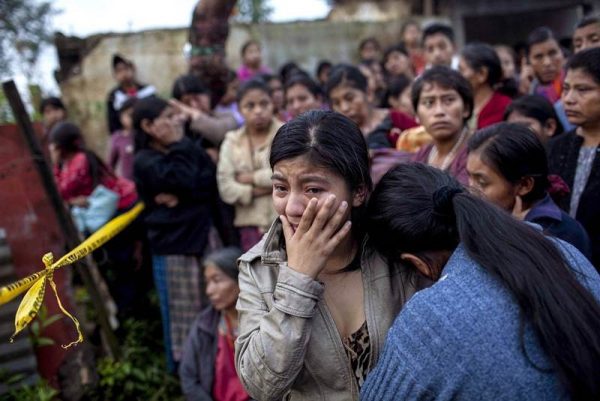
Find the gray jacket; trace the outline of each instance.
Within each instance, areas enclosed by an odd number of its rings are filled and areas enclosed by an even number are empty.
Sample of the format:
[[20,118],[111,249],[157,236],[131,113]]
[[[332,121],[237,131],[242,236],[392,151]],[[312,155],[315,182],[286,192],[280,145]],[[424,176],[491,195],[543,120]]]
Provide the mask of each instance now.
[[[240,334],[236,341],[235,348],[236,369],[243,384],[250,395],[257,400],[277,400],[346,401],[359,399],[359,390],[334,321],[323,299],[324,285],[303,274],[295,271],[287,266],[281,224],[277,220],[261,242],[241,257],[239,278],[240,294],[237,304]],[[370,368],[374,368],[382,351],[388,330],[403,305],[415,291],[415,283],[406,272],[398,268],[389,268],[378,255],[363,256],[361,261],[364,290],[365,313],[371,344]]]

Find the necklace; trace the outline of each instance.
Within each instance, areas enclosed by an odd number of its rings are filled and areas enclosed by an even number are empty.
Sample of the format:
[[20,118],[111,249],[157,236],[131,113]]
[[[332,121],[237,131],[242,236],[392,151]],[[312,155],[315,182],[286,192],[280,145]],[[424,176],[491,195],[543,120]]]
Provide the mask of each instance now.
[[[443,159],[439,169],[443,170],[447,170],[450,164],[454,159],[458,150],[460,147],[466,136],[467,130],[468,129],[464,128],[460,135],[460,136],[450,151]],[[435,145],[434,145],[431,150],[427,159],[427,164],[433,166],[433,162],[438,156],[438,151]]]

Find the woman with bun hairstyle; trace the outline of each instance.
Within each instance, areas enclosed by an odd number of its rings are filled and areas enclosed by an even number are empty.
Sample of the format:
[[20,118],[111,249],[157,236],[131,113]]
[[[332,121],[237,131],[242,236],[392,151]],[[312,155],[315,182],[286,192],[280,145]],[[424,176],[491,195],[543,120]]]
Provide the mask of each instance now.
[[584,256],[568,243],[547,237],[537,228],[514,219],[511,215],[468,192],[450,175],[432,167],[420,164],[403,164],[390,171],[380,182],[369,201],[367,227],[370,243],[389,263],[404,266],[434,281],[432,286],[419,292],[408,301],[390,329],[385,348],[377,366],[367,379],[361,395],[362,400],[405,400],[425,399],[448,400],[528,399],[532,400],[553,399],[596,400],[600,398],[600,337],[600,276]]

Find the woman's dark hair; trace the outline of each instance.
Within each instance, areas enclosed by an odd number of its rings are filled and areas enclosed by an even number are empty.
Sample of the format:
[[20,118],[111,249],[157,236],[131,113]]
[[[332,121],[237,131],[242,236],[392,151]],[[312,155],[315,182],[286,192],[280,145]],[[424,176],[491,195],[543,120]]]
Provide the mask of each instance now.
[[379,42],[376,38],[372,37],[368,37],[364,39],[359,43],[359,51],[362,51],[365,46],[369,44],[372,44],[375,48],[380,49],[381,47]]
[[62,153],[71,154],[79,152],[84,152],[89,165],[90,175],[92,179],[92,183],[94,187],[101,183],[102,179],[106,177],[114,177],[114,175],[108,166],[92,151],[86,148],[84,139],[78,126],[70,122],[61,122],[56,124],[49,134],[49,139]]
[[119,115],[124,112],[128,110],[133,109],[138,100],[136,97],[130,97],[122,104],[118,111]]
[[553,135],[557,135],[563,132],[563,127],[552,104],[544,97],[540,95],[525,95],[513,101],[506,109],[503,118],[506,121],[509,117],[511,113],[516,112],[526,117],[532,118],[538,121],[544,127],[549,119],[553,119],[556,123],[556,128]]
[[558,40],[551,29],[545,26],[543,26],[535,29],[528,35],[526,43],[526,53],[528,57],[532,46],[541,43],[545,42],[549,40],[554,40],[558,44],[559,44]]
[[184,95],[189,94],[209,94],[209,89],[202,81],[198,76],[191,74],[179,76],[175,81],[172,90],[172,97],[180,101]]
[[[309,159],[313,166],[325,168],[335,173],[344,179],[350,191],[356,191],[363,186],[369,194],[373,186],[370,174],[369,155],[365,139],[357,125],[351,120],[341,114],[331,111],[313,110],[302,114],[282,126],[274,137],[271,147],[270,162],[271,169],[280,161],[302,156]],[[366,205],[353,209],[352,214],[353,234],[362,237],[363,228],[362,221]]]
[[600,370],[600,306],[596,300],[578,281],[556,244],[534,228],[515,219],[507,213],[468,192],[453,178],[444,172],[426,165],[410,163],[399,165],[384,176],[371,196],[368,207],[367,229],[370,246],[387,258],[389,263],[400,263],[400,254],[407,253],[434,257],[433,251],[453,251],[460,242],[468,255],[493,276],[512,294],[521,311],[521,348],[525,353],[524,332],[525,322],[531,324],[543,349],[548,356],[558,376],[570,390],[573,399],[600,399],[600,382],[597,377]]
[[149,121],[153,121],[161,115],[161,114],[169,105],[166,101],[161,98],[154,96],[150,96],[138,100],[138,101],[134,107],[132,116],[133,126],[135,133],[134,139],[136,152],[148,147],[150,143],[151,137],[145,132],[141,126],[142,121],[145,119]]
[[239,270],[237,266],[237,259],[244,253],[237,247],[229,246],[231,247],[225,247],[212,252],[204,258],[203,265],[211,264],[216,266],[224,273],[238,283],[238,278]]
[[387,90],[383,98],[382,107],[386,108],[390,108],[389,99],[390,97],[397,98],[412,84],[412,80],[402,74],[401,76],[395,77],[391,80],[387,87]]
[[240,51],[240,55],[243,57],[245,54],[247,50],[251,45],[255,45],[260,48],[260,43],[257,41],[252,39],[243,43],[243,44]]
[[48,97],[43,99],[42,100],[39,107],[39,111],[43,114],[46,107],[50,106],[56,109],[60,109],[66,112],[66,108],[64,104],[59,97]]
[[471,117],[473,110],[474,102],[472,90],[470,83],[459,73],[446,66],[434,66],[426,71],[419,77],[413,83],[411,96],[414,109],[416,112],[420,99],[421,93],[425,84],[435,84],[443,88],[455,90],[462,99],[465,109],[469,111],[468,115],[464,119],[465,122]]
[[293,61],[288,61],[281,66],[279,70],[279,77],[282,83],[286,81],[290,77],[298,73],[305,74],[309,75]]
[[318,64],[316,70],[316,77],[318,78],[322,72],[323,70],[328,68],[331,69],[333,65],[330,61],[326,60],[320,60]]
[[493,88],[502,80],[503,75],[501,63],[500,59],[493,47],[487,44],[481,43],[472,43],[465,46],[462,51],[461,55],[470,68],[475,71],[479,71],[485,68],[487,69],[487,78],[486,83]]
[[567,64],[567,70],[575,70],[580,69],[590,76],[596,83],[600,84],[600,48],[589,48],[574,54]]
[[321,88],[313,79],[307,76],[301,74],[297,74],[290,77],[284,86],[284,91],[287,92],[292,86],[299,85],[304,87],[315,97],[322,97],[323,95]]
[[245,95],[251,90],[259,90],[265,92],[270,98],[271,94],[271,91],[266,81],[259,77],[255,77],[243,83],[238,90],[236,99],[238,104],[240,104]]
[[469,139],[468,144],[469,153],[477,153],[483,162],[512,184],[517,184],[523,177],[532,177],[534,181],[533,189],[521,198],[529,204],[543,199],[549,186],[548,175],[548,162],[545,148],[536,135],[528,128],[520,124],[502,122],[478,131]]
[[366,93],[368,86],[368,82],[366,78],[357,67],[347,64],[338,64],[332,68],[329,78],[325,86],[325,91],[328,97],[334,89],[341,85],[348,86]]
[[387,61],[387,60],[391,53],[395,52],[399,52],[407,57],[409,57],[408,51],[407,51],[405,46],[401,43],[399,43],[386,48],[386,49],[383,55],[383,63],[384,65]]

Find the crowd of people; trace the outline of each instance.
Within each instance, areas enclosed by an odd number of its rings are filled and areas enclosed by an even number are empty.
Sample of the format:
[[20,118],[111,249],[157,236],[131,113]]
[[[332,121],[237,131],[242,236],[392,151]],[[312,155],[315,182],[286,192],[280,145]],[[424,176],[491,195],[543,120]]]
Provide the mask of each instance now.
[[565,48],[548,27],[533,28],[520,52],[505,44],[469,43],[459,49],[450,25],[407,22],[397,43],[383,50],[375,37],[360,41],[358,65],[322,60],[313,75],[289,60],[276,72],[262,62],[260,41],[251,40],[241,47],[241,68],[228,72],[224,95],[216,100],[201,76],[183,75],[173,83],[172,99],[159,98],[153,86],[137,82],[133,61],[117,54],[111,64],[117,85],[107,98],[110,151],[105,159],[88,150],[79,127],[70,122],[60,98],[46,98],[41,105],[47,145],[59,190],[84,236],[95,230],[102,210],[106,221],[143,201],[146,207],[141,218],[106,247],[108,266],[103,272],[121,316],[135,316],[137,295],[154,287],[158,294],[168,370],[178,372],[186,399],[226,401],[260,400],[561,399],[600,400],[600,197],[600,17],[586,16],[574,28],[571,48]]

